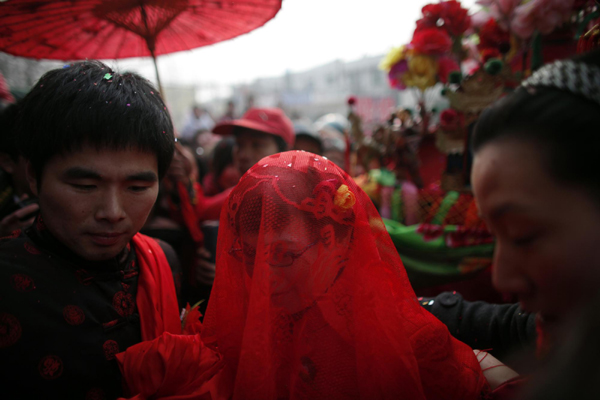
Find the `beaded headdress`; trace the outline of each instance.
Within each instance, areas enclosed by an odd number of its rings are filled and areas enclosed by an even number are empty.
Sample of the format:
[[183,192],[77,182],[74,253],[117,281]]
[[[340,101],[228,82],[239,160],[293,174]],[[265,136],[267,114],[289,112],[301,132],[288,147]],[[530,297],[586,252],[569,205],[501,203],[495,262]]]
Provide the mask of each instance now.
[[542,87],[548,87],[568,91],[576,95],[582,96],[599,104],[600,104],[600,68],[593,65],[568,60],[564,61],[558,61],[541,68],[521,84],[525,88]]

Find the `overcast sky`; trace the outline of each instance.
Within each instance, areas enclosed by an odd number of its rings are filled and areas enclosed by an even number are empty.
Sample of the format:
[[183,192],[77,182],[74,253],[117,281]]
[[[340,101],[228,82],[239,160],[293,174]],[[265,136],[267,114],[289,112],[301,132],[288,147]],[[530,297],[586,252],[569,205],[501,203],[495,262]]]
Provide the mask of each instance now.
[[[281,75],[287,70],[302,71],[338,59],[349,61],[368,55],[377,55],[385,53],[392,47],[404,44],[410,40],[422,6],[436,0],[284,0],[282,8],[276,16],[261,28],[232,40],[197,49],[159,57],[158,65],[163,84],[203,84],[212,83],[221,85],[251,81],[257,78]],[[130,59],[116,62],[120,69],[133,69],[154,81],[154,70],[150,59]],[[463,6],[473,10],[478,8],[473,0],[462,0]]]

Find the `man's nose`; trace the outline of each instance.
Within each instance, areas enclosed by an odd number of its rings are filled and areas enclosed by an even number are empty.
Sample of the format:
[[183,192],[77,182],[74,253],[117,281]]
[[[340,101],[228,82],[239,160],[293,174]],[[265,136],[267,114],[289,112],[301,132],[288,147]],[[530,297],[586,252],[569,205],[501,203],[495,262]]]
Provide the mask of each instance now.
[[125,218],[126,216],[122,197],[118,189],[112,188],[114,189],[107,189],[100,201],[97,209],[96,216],[97,220],[104,220],[113,223],[117,222]]

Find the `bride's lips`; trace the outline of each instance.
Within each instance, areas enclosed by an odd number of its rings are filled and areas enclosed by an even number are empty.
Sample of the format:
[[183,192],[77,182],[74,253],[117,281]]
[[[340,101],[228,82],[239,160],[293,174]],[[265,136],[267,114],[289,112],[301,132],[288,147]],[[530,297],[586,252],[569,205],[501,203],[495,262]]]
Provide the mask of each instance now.
[[124,233],[107,232],[105,233],[90,233],[89,235],[95,244],[101,246],[110,246],[114,245],[119,242],[122,237]]

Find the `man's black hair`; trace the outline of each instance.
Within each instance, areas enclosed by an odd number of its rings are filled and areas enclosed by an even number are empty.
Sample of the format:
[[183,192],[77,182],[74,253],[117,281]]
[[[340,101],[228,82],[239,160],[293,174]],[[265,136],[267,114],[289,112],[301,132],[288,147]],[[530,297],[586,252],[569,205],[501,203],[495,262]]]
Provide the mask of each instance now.
[[[582,187],[600,201],[600,163],[596,162],[600,141],[598,131],[600,124],[600,105],[582,96],[561,89],[548,87],[536,87],[529,90],[522,87],[484,111],[477,123],[472,139],[472,146],[474,154],[490,143],[500,140],[516,140],[531,143],[539,149],[547,170],[555,178],[567,184]],[[600,67],[600,50],[576,57],[572,60]]]
[[83,61],[47,72],[19,104],[19,113],[15,128],[17,132],[17,143],[22,155],[31,162],[37,175],[41,179],[44,166],[53,156],[76,151],[87,145],[100,150],[106,148],[115,150],[134,149],[155,154],[157,158],[159,178],[164,175],[172,159],[174,150],[174,134],[171,118],[157,90],[145,79],[134,73],[117,73],[100,61]]

